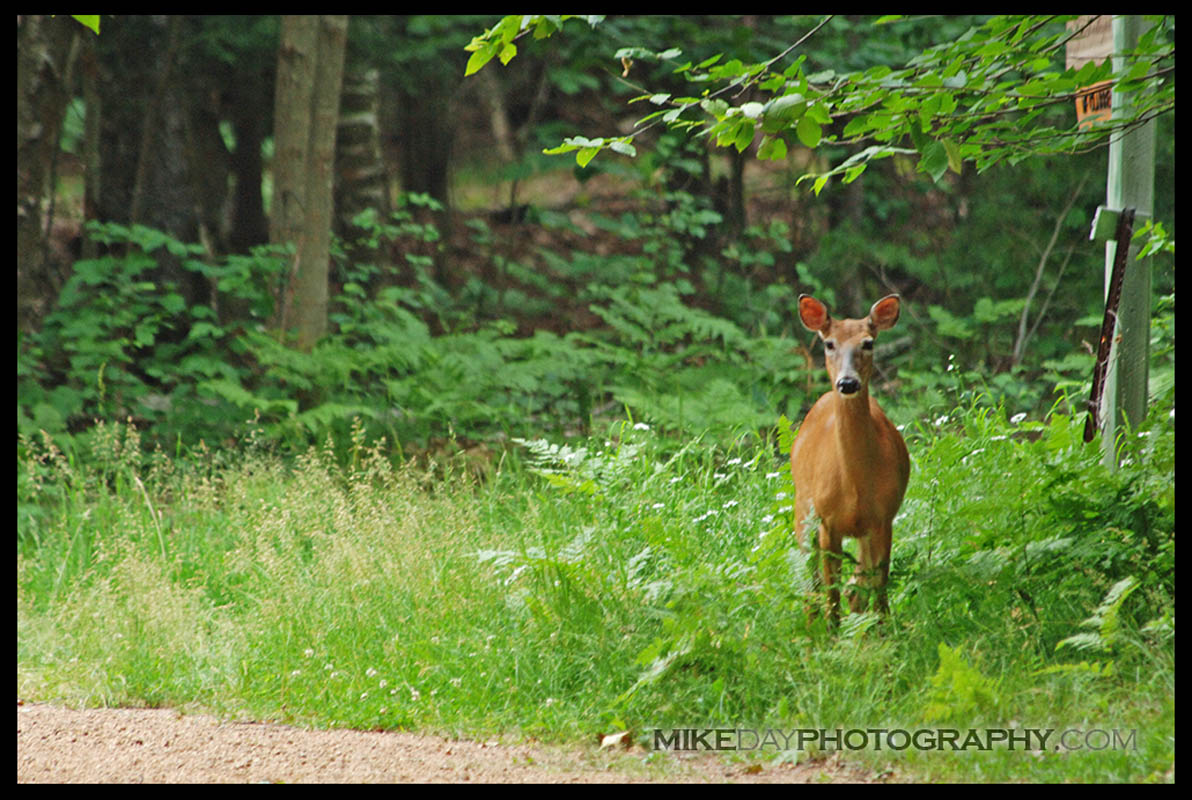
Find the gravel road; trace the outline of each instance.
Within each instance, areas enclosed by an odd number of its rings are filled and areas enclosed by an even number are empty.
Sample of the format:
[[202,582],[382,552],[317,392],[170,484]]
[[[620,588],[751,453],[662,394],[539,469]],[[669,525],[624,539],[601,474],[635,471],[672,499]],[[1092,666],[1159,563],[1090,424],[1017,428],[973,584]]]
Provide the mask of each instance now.
[[158,709],[71,709],[18,701],[18,783],[373,783],[396,782],[549,783],[668,782],[700,783],[869,782],[873,777],[851,770],[834,759],[796,766],[729,762],[711,755],[684,759],[669,753],[660,763],[643,764],[643,751],[614,752],[596,747],[564,749],[533,743],[516,745],[456,740],[418,734],[345,730],[311,730],[274,724],[230,722],[211,717]]

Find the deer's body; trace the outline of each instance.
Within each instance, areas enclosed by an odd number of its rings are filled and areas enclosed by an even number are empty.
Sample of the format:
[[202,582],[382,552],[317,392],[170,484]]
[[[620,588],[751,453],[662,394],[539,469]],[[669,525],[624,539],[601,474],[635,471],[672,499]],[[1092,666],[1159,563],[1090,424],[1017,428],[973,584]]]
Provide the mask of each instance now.
[[[825,345],[826,361],[833,388],[816,402],[801,425],[791,453],[792,475],[796,489],[796,532],[802,544],[805,520],[814,514],[820,519],[819,544],[823,554],[823,577],[828,587],[831,618],[838,619],[840,563],[844,537],[858,538],[859,556],[854,581],[874,592],[880,612],[888,612],[886,593],[892,537],[892,521],[902,502],[909,476],[909,456],[903,438],[869,393],[874,338],[878,332],[893,326],[899,315],[899,298],[894,294],[875,303],[867,319],[833,320],[821,302],[803,294],[798,301],[802,324],[819,334]],[[854,591],[849,602],[854,611],[861,610],[865,598]]]

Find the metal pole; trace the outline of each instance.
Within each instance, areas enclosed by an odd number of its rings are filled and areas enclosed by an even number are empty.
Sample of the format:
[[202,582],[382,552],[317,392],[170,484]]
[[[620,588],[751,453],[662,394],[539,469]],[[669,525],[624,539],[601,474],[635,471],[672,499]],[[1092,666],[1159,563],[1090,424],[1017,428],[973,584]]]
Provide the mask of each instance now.
[[[1130,248],[1122,285],[1121,298],[1105,390],[1103,439],[1104,463],[1116,468],[1116,440],[1126,426],[1136,427],[1146,415],[1148,391],[1148,351],[1152,285],[1150,260],[1136,261],[1137,246]],[[1153,217],[1155,128],[1152,121],[1110,139],[1106,205],[1113,209],[1135,208],[1141,216]],[[1124,71],[1146,25],[1140,15],[1114,16],[1113,23],[1114,51],[1113,61],[1115,72]],[[1115,118],[1125,114],[1133,98],[1114,90],[1112,104]],[[1106,246],[1105,285],[1108,294],[1117,244],[1111,240]]]

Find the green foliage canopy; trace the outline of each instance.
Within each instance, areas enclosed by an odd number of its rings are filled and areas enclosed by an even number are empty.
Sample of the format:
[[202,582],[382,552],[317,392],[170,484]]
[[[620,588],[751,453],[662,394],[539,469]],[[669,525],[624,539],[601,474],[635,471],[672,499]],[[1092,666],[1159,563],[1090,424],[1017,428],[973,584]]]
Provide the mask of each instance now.
[[[949,169],[958,173],[967,160],[982,171],[999,162],[1015,163],[1030,156],[1085,151],[1107,143],[1109,136],[1174,111],[1174,17],[1151,17],[1151,26],[1117,72],[1109,61],[1064,69],[1064,45],[1080,31],[1065,26],[1074,16],[1042,15],[998,15],[944,43],[928,47],[898,68],[879,66],[850,71],[811,68],[804,45],[834,17],[825,17],[800,39],[769,60],[751,63],[717,54],[696,63],[682,60],[677,46],[658,52],[639,47],[622,48],[614,54],[624,67],[622,77],[628,79],[635,61],[669,63],[691,88],[687,95],[643,90],[631,100],[659,107],[638,120],[632,135],[604,138],[571,137],[547,153],[574,152],[581,167],[605,149],[634,156],[634,139],[658,124],[709,138],[719,146],[745,151],[760,133],[759,159],[783,159],[795,142],[811,150],[827,144],[850,145],[855,152],[825,171],[803,175],[817,194],[834,175],[849,183],[861,175],[871,161],[899,154],[918,154],[918,169],[937,180]],[[506,65],[517,55],[516,39],[528,34],[544,39],[562,28],[568,17],[542,15],[510,15],[471,41],[467,74],[474,74],[496,56]],[[1078,127],[1067,108],[1081,87],[1111,79],[1114,90],[1133,94],[1133,106],[1113,121]],[[901,24],[906,18],[893,14],[876,19],[875,25]],[[601,17],[582,17],[595,28]]]

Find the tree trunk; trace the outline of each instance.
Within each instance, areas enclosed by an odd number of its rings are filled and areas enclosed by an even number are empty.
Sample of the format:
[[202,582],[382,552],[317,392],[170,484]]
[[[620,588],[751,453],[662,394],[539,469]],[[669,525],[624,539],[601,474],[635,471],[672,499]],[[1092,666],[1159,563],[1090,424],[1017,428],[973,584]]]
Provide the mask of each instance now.
[[348,68],[344,81],[336,146],[336,230],[350,243],[360,232],[352,223],[353,217],[368,209],[375,209],[381,220],[386,220],[390,212],[387,176],[382,156],[379,121],[379,73],[375,68]]
[[[157,15],[122,17],[119,25],[108,26],[98,40],[98,91],[102,115],[98,114],[102,174],[94,185],[103,190],[91,202],[90,218],[125,224],[141,224],[164,232],[186,243],[200,240],[200,204],[188,142],[195,135],[190,118],[197,94],[188,80],[190,30],[188,20]],[[153,253],[159,267],[146,278],[162,286],[172,283],[189,303],[210,303],[211,285],[200,273],[186,268],[180,258],[161,248]]]
[[185,135],[190,181],[195,198],[200,240],[208,249],[210,254],[227,250],[229,180],[231,173],[231,155],[220,132],[221,110],[216,87],[199,78],[192,83],[188,100]]
[[401,187],[404,192],[428,194],[449,208],[449,178],[454,136],[454,118],[450,106],[456,86],[449,81],[432,78],[427,79],[415,93],[407,90],[400,93],[398,103],[401,156]]
[[[102,188],[101,176],[102,172],[101,124],[103,112],[100,87],[101,73],[97,40],[85,39],[81,54],[82,64],[81,74],[85,112],[84,144],[83,148],[84,180],[83,214],[85,222],[99,219],[99,205]],[[81,257],[86,260],[97,258],[99,245],[88,236],[81,235]]]
[[18,16],[18,208],[17,235],[18,331],[31,331],[56,294],[57,282],[48,254],[43,206],[44,200],[53,189],[50,183],[53,160],[58,148],[62,123],[71,90],[72,44],[80,28],[69,16],[61,15],[52,19],[46,16]]
[[488,108],[491,130],[502,165],[512,164],[518,156],[514,141],[513,126],[511,122],[505,101],[504,90],[499,81],[495,70],[482,70],[478,75],[478,89]]
[[296,329],[298,349],[309,351],[326,330],[330,240],[332,220],[335,141],[347,32],[348,18],[339,14],[316,17],[292,16],[283,17],[275,105],[275,129],[274,202],[271,241],[295,245],[290,278],[281,306],[280,327],[284,330]]
[[168,37],[163,59],[156,79],[154,91],[150,94],[142,120],[142,134],[130,204],[129,219],[132,224],[142,223],[150,175],[157,153],[155,146],[155,138],[166,124],[163,119],[167,102],[167,92],[171,87],[170,79],[176,64],[181,35],[182,21],[180,17],[172,17],[168,23]]
[[230,165],[235,182],[231,227],[227,237],[231,249],[242,252],[269,241],[269,222],[265,210],[261,188],[264,168],[261,147],[267,133],[267,122],[258,110],[268,100],[268,89],[258,80],[250,80],[229,88],[228,110],[236,141],[235,149],[231,156]]
[[724,200],[725,234],[732,237],[739,235],[747,225],[746,191],[744,177],[746,163],[749,158],[745,153],[733,149],[729,150],[730,170],[727,186],[727,196]]
[[288,16],[282,18],[275,93],[273,184],[270,231],[270,242],[297,246],[300,234],[305,186],[304,178],[311,120],[311,104],[317,60],[318,18],[313,16]]

